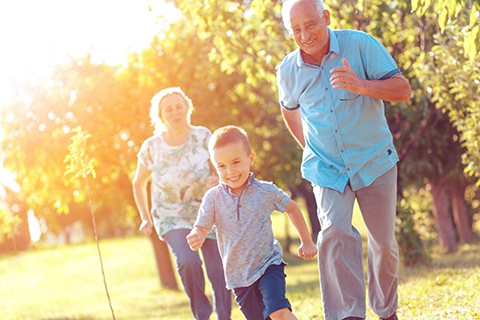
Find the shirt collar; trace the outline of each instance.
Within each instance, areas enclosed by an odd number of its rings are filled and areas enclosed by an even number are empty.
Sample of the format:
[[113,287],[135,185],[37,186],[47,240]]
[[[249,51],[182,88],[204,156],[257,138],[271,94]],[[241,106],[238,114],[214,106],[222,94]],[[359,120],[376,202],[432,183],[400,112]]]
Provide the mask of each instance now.
[[[331,53],[331,52],[338,53],[339,53],[339,46],[338,39],[335,34],[331,29],[327,27],[329,34],[330,41],[329,46],[330,44],[329,52],[327,55]],[[301,54],[301,50],[298,46],[296,50],[295,49],[296,60],[298,67],[301,67],[306,64],[303,59]]]

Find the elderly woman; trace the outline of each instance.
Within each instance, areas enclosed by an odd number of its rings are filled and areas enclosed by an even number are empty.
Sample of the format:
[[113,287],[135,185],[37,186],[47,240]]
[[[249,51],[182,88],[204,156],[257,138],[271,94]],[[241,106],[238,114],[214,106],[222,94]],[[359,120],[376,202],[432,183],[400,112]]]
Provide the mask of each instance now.
[[[193,110],[192,102],[180,88],[167,88],[157,93],[151,100],[150,118],[155,128],[155,134],[144,141],[138,155],[138,161],[133,184],[134,197],[142,220],[140,230],[145,234],[150,234],[154,226],[160,238],[167,243],[172,252],[186,293],[190,300],[190,306],[195,319],[202,320],[209,319],[212,307],[205,293],[205,280],[199,253],[191,250],[187,244],[186,237],[192,228],[195,221],[202,198],[208,188],[218,183],[218,178],[212,175],[207,146],[211,133],[206,127],[190,125],[190,116]],[[226,287],[221,259],[218,250],[215,233],[211,233],[202,249],[207,274],[213,289],[213,299],[218,320],[230,319],[231,309],[231,293]],[[151,209],[148,208],[147,182],[151,179]]]

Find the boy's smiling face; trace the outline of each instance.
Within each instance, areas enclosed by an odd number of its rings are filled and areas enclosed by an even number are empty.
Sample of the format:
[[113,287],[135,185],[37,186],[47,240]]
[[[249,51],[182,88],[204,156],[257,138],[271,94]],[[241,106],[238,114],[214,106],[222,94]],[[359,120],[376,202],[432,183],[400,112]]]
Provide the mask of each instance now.
[[211,155],[214,164],[222,181],[227,184],[236,195],[240,195],[240,194],[248,179],[250,171],[250,166],[253,165],[255,154],[254,152],[249,153],[246,149],[243,143],[239,141],[240,142],[231,143],[224,146],[213,149]]

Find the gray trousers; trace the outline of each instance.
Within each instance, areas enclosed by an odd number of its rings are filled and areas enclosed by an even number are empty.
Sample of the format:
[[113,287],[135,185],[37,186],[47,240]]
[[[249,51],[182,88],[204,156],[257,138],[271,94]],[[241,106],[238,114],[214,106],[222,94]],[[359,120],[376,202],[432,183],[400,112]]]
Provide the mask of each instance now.
[[395,225],[397,168],[395,166],[384,174],[376,179],[370,186],[354,191],[348,185],[344,193],[315,185],[313,187],[318,209],[318,216],[322,229],[318,236],[318,258],[320,274],[320,283],[322,294],[325,320],[338,320],[350,316],[365,318],[366,314],[365,299],[365,285],[362,254],[362,239],[360,234],[352,225],[353,206],[356,198],[368,232],[368,262],[367,266],[368,286],[368,298],[371,309],[380,317],[390,317],[397,309],[397,295],[399,262],[398,247],[395,237]]

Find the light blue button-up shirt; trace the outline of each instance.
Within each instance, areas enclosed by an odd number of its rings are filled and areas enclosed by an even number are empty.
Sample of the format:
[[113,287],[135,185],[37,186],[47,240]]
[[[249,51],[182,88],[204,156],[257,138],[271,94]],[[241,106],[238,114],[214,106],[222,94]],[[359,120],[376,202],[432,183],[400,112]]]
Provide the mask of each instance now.
[[342,65],[341,61],[345,57],[359,78],[370,80],[379,80],[388,79],[401,73],[392,57],[382,44],[371,36],[363,32],[351,30],[329,30],[330,38],[330,51],[323,59],[320,66],[304,63],[299,49],[289,53],[277,68],[277,80],[280,104],[287,110],[294,110],[300,108],[305,142],[301,170],[304,178],[318,185],[343,192],[349,182],[354,191],[369,185],[378,177],[393,167],[398,160],[392,137],[384,113],[384,105],[382,100],[352,93],[345,89],[334,89],[330,83],[331,69]]

